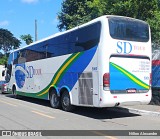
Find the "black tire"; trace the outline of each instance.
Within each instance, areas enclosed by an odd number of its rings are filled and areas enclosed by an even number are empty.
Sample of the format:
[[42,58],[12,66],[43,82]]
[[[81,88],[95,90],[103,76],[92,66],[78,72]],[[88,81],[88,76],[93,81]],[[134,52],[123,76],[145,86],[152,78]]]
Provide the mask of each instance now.
[[61,100],[62,109],[65,111],[69,111],[67,112],[72,111],[73,111],[75,107],[76,106],[71,105],[70,99],[69,92],[65,90],[62,95]]
[[60,99],[57,94],[55,90],[52,90],[50,94],[50,97],[49,98],[51,107],[55,108],[57,108],[55,109],[60,108]]

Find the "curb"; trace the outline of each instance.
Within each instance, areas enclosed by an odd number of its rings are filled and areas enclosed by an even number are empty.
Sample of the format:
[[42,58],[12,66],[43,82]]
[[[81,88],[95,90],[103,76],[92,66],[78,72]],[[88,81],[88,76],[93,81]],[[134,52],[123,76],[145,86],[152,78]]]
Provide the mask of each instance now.
[[136,109],[131,108],[127,108],[131,114],[132,113],[143,115],[156,116],[160,116],[160,112],[149,111]]
[[117,111],[125,113],[132,113],[142,115],[156,116],[160,116],[160,112],[149,111],[136,109],[131,108],[127,107],[117,107],[112,109],[113,111]]

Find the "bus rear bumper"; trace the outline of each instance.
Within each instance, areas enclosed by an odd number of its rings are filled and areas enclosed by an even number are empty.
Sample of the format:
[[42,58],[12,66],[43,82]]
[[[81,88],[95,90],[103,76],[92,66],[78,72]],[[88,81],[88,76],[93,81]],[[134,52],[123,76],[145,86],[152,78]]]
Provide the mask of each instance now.
[[114,95],[112,94],[108,95],[104,95],[101,100],[98,107],[107,107],[122,106],[140,105],[144,105],[149,104],[149,103],[151,100],[151,91],[147,92],[149,93],[133,94],[122,94]]

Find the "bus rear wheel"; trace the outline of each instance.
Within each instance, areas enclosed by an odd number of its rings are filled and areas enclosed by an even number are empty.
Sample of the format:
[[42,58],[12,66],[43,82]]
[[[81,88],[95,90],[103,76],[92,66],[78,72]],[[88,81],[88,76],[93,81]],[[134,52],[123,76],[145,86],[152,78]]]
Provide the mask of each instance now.
[[55,108],[57,108],[55,109],[60,108],[60,99],[57,94],[55,90],[52,90],[50,94],[50,99],[49,97],[51,107]]
[[65,90],[62,95],[61,100],[62,109],[65,111],[69,111],[67,112],[72,111],[73,111],[75,107],[76,106],[71,105],[70,99],[69,92]]

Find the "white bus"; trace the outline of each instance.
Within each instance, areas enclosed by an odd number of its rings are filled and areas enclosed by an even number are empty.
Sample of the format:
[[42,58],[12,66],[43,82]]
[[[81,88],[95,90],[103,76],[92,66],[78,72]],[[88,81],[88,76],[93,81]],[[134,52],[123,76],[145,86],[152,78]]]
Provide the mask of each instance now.
[[151,41],[149,25],[143,21],[127,17],[106,15],[95,19],[85,24],[64,32],[59,33],[20,49],[14,51],[10,54],[7,67],[8,79],[8,90],[15,95],[19,95],[49,100],[52,107],[57,108],[61,107],[66,111],[71,111],[74,106],[105,107],[110,107],[122,105],[147,104],[151,99],[151,90],[150,86],[151,82]]

